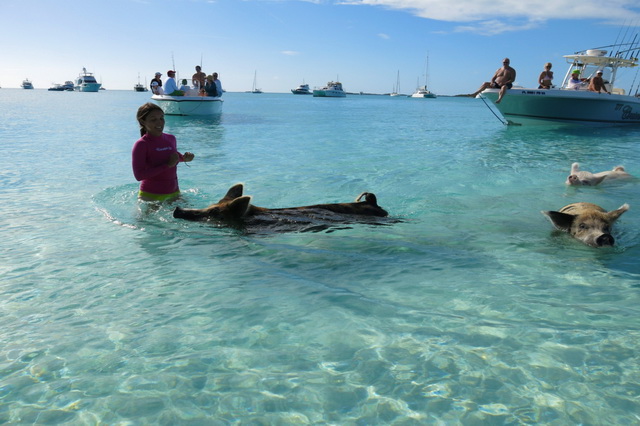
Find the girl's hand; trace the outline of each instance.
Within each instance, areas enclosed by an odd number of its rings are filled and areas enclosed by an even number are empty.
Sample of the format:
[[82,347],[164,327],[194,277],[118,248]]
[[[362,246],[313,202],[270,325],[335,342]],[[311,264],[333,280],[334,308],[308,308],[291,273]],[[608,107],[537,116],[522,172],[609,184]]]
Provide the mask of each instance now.
[[195,155],[193,153],[189,152],[185,152],[183,156],[183,161],[186,162],[190,162],[194,159]]
[[174,167],[178,164],[179,160],[180,159],[178,154],[176,153],[172,153],[167,164],[170,167]]

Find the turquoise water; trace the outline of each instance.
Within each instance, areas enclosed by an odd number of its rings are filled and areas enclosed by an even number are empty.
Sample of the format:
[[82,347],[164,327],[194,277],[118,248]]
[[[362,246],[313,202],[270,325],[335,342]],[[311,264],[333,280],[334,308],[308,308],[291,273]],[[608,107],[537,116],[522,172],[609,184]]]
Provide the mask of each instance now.
[[[479,100],[443,97],[433,100],[361,96],[330,100],[284,94],[226,94],[223,116],[215,120],[168,117],[165,131],[177,135],[179,149],[196,153],[194,162],[178,166],[184,207],[203,207],[220,198],[232,184],[243,182],[255,205],[274,207],[350,201],[363,191],[372,191],[397,224],[352,224],[320,232],[248,233],[209,224],[173,220],[172,205],[157,207],[138,203],[129,152],[138,135],[135,111],[149,94],[109,90],[95,94],[1,89],[0,234],[0,423],[138,424],[631,424],[640,422],[640,296],[640,198],[637,181],[570,189],[563,184],[572,162],[579,161],[585,170],[600,171],[621,164],[640,177],[640,127],[504,127]],[[540,212],[578,201],[593,202],[612,210],[627,202],[631,206],[614,227],[616,248],[593,249],[556,232]]]

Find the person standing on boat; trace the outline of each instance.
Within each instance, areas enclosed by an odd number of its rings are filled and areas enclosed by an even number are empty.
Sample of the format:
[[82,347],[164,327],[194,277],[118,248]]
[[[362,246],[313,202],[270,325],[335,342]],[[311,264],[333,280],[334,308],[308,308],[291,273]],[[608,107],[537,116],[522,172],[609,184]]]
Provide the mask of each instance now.
[[545,66],[545,70],[540,74],[539,79],[539,89],[549,89],[551,88],[551,84],[553,77],[553,73],[551,70],[552,64],[550,63],[546,63]]
[[135,143],[132,150],[132,166],[134,177],[141,182],[138,197],[144,201],[166,201],[176,199],[180,194],[177,175],[177,163],[182,162],[191,162],[194,158],[194,154],[187,152],[183,154],[177,151],[177,144],[175,136],[163,133],[165,122],[163,110],[157,105],[153,103],[146,103],[137,110],[137,118],[140,128],[141,137]]
[[500,103],[507,89],[511,89],[516,78],[516,70],[510,66],[510,58],[503,58],[503,66],[496,71],[490,82],[486,82],[474,93],[470,96],[476,97],[479,93],[488,88],[500,89],[499,95],[496,103]]
[[196,73],[193,74],[192,79],[192,85],[193,83],[195,89],[199,91],[203,90],[205,85],[206,73],[202,72],[201,67],[202,66],[197,66],[195,67]]
[[603,71],[602,70],[598,70],[595,77],[592,78],[590,82],[588,90],[591,91],[601,93],[601,89],[602,90],[606,93],[611,94],[607,90],[604,83],[602,76],[603,75]]
[[[154,90],[154,86],[156,86],[154,93],[159,94],[163,94],[161,93],[157,93],[162,87],[162,82],[161,78],[162,74],[160,72],[156,72],[154,77],[151,81],[150,85],[152,90]],[[153,83],[155,82],[156,84]]]

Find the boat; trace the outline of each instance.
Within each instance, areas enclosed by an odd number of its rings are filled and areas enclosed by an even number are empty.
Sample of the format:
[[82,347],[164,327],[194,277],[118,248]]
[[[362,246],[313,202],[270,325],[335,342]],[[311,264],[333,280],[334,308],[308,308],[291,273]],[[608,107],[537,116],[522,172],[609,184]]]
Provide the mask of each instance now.
[[[566,123],[623,124],[627,123],[640,124],[640,97],[625,93],[624,89],[614,86],[619,69],[636,67],[639,59],[634,56],[639,46],[626,44],[623,50],[609,53],[603,47],[581,51],[564,57],[569,65],[568,70],[560,86],[547,89],[516,87],[507,90],[500,103],[495,104],[499,94],[499,89],[486,89],[477,96],[492,102],[508,123],[515,124],[532,124],[549,122]],[[610,94],[588,91],[588,82],[598,71],[602,71],[606,90]],[[570,82],[572,73],[577,70],[583,83],[576,86]],[[616,49],[619,45],[608,46]]]
[[86,71],[86,68],[83,67],[82,71],[77,78],[75,84],[75,90],[82,92],[98,92],[101,87],[101,83],[98,83],[93,74]]
[[24,89],[34,89],[33,85],[31,81],[28,80],[30,79],[26,79],[22,82],[21,87]]
[[390,96],[394,97],[401,96],[400,93],[400,84],[399,71],[398,69],[397,76],[397,80],[396,84],[393,89],[393,90],[390,94]]
[[65,83],[63,84],[53,83],[52,87],[49,88],[48,91],[74,91],[74,83],[71,81],[65,81]]
[[429,61],[429,57],[427,56],[426,64],[425,69],[425,84],[421,87],[419,83],[419,78],[418,78],[416,91],[409,97],[413,98],[430,98],[432,99],[437,97],[437,95],[429,90],[428,89],[428,75]]
[[313,97],[346,97],[346,94],[343,89],[342,84],[343,83],[330,81],[327,85],[319,89],[313,89]]
[[422,86],[417,87],[416,91],[409,97],[413,98],[435,98],[438,96],[437,95],[428,90],[426,85]]
[[257,88],[257,72],[258,71],[254,72],[254,77],[252,89],[251,91],[247,92],[248,93],[260,94],[263,93],[261,89]]
[[150,98],[159,105],[166,115],[193,116],[210,116],[222,113],[223,98],[219,97],[199,96],[181,96],[159,95],[154,95]]
[[310,89],[308,84],[302,83],[295,89],[291,89],[292,94],[305,95],[309,95],[313,94],[311,90]]
[[140,82],[140,76],[138,73],[138,83],[134,85],[134,91],[139,92],[144,92],[148,91],[148,90],[146,83],[146,79],[145,81],[145,85],[142,85]]

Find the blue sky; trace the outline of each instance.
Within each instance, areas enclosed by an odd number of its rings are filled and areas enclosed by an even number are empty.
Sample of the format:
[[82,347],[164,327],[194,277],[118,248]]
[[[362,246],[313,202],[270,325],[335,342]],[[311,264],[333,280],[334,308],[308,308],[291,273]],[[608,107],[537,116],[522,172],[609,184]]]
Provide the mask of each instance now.
[[[392,91],[399,70],[402,93],[411,93],[419,80],[424,85],[426,60],[429,56],[429,88],[438,94],[449,95],[472,92],[492,76],[504,57],[509,57],[518,74],[516,83],[528,87],[534,86],[545,62],[553,62],[558,84],[568,68],[562,56],[576,51],[612,44],[618,39],[632,39],[640,30],[640,3],[636,0],[491,0],[105,0],[2,0],[0,7],[0,26],[4,33],[0,41],[0,87],[18,87],[24,78],[32,80],[36,88],[48,88],[52,84],[74,79],[83,67],[94,73],[107,89],[131,90],[140,73],[142,83],[157,71],[164,73],[175,65],[180,78],[190,77],[201,60],[205,73],[218,72],[226,91],[250,91],[256,70],[258,86],[266,92],[287,92],[303,81],[314,87],[339,78],[347,91],[381,93]],[[622,74],[619,86],[628,90],[638,73],[635,68]]]

